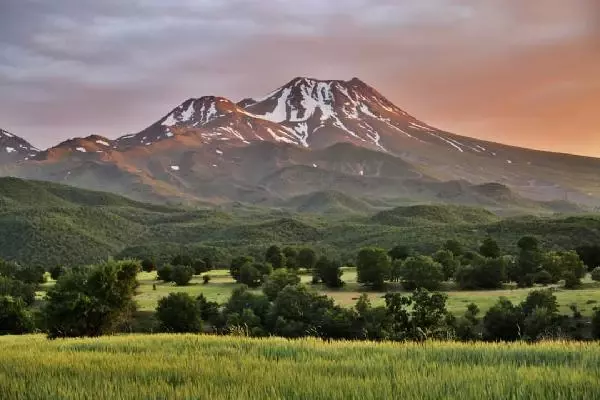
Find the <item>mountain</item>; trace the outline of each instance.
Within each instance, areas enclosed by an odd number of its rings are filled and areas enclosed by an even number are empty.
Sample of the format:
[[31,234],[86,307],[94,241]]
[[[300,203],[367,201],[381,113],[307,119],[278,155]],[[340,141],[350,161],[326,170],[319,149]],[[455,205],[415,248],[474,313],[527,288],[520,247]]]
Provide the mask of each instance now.
[[33,146],[27,141],[4,130],[0,129],[0,165],[4,164],[13,163],[18,161],[27,160],[35,156],[39,150]]
[[600,206],[600,159],[537,151],[494,143],[457,135],[431,126],[398,107],[376,90],[357,78],[348,81],[296,78],[262,98],[249,98],[236,103],[223,97],[209,96],[188,99],[138,133],[131,134],[112,140],[96,135],[68,140],[25,160],[0,167],[0,174],[35,179],[56,181],[84,188],[106,190],[144,201],[188,203],[226,203],[234,201],[267,205],[284,204],[289,199],[317,192],[336,191],[355,198],[382,201],[386,204],[416,202],[443,202],[502,208],[560,210],[587,209]]

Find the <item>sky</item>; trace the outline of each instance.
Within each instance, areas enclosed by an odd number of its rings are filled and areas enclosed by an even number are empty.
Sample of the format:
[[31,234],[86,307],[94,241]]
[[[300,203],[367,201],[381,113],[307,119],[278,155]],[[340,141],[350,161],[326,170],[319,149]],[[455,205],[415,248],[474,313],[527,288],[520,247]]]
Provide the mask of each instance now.
[[406,111],[438,128],[469,136],[521,146],[600,157],[600,0],[209,0],[0,0],[0,127],[26,139],[41,148],[71,137],[98,134],[112,138],[142,130],[188,98],[219,94],[234,101],[266,94],[297,76],[325,79],[361,78]]

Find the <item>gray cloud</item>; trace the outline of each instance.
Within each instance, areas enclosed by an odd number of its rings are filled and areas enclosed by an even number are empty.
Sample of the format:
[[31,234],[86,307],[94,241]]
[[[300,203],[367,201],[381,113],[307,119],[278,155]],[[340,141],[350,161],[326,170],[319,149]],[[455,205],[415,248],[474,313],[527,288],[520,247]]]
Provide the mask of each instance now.
[[[551,117],[546,127],[541,119],[561,104],[559,99],[566,94],[572,104],[591,101],[590,88],[597,87],[598,53],[600,37],[600,9],[594,0],[527,2],[519,0],[309,0],[195,0],[164,1],[160,0],[53,0],[4,0],[0,6],[0,125],[44,147],[69,137],[98,133],[113,137],[142,129],[186,98],[214,93],[237,99],[267,92],[298,75],[343,79],[359,76],[396,102],[424,119],[469,135],[555,149],[560,143],[560,134],[567,141],[563,130],[557,128],[552,143],[537,140],[542,129],[546,132],[557,124]],[[600,121],[587,113],[571,123],[583,127]],[[565,62],[574,56],[580,63]],[[523,140],[523,132],[529,132],[529,140]],[[568,151],[587,151],[571,146]],[[529,116],[522,110],[532,108]]]

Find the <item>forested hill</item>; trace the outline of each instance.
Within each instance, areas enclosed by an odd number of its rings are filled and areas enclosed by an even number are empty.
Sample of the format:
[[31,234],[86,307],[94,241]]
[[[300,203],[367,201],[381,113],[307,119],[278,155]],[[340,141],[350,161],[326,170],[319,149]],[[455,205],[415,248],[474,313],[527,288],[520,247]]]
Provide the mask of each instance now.
[[576,216],[501,218],[482,210],[452,206],[426,205],[400,208],[358,215],[354,213],[327,215],[290,212],[282,209],[249,207],[242,205],[208,209],[160,206],[136,202],[116,195],[79,189],[58,184],[2,177],[0,181],[0,258],[48,267],[60,264],[75,265],[92,263],[112,256],[154,257],[158,259],[168,259],[177,254],[200,254],[209,251],[225,264],[233,254],[261,254],[270,244],[308,245],[342,258],[352,259],[361,247],[370,245],[390,248],[398,244],[406,245],[424,252],[436,250],[446,239],[455,238],[474,248],[489,234],[509,251],[522,235],[537,235],[546,247],[572,249],[580,245],[600,243],[600,216]]

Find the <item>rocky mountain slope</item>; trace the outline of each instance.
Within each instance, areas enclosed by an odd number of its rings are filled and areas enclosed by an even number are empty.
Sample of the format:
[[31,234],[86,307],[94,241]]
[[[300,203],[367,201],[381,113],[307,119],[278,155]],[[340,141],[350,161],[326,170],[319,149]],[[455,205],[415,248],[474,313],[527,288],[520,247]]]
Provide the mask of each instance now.
[[[221,97],[207,96],[187,100],[142,131],[112,140],[97,135],[72,139],[39,153],[26,143],[23,155],[0,167],[0,174],[61,182],[86,188],[116,192],[139,200],[189,202],[207,201],[217,203],[239,201],[263,204],[285,204],[286,200],[315,192],[336,191],[355,197],[393,201],[437,201],[498,207],[537,207],[541,201],[565,208],[565,203],[575,203],[587,208],[600,205],[600,159],[536,151],[483,141],[446,132],[424,123],[393,104],[380,93],[357,78],[348,81],[296,78],[262,98],[241,100],[238,104]],[[492,182],[498,186],[485,186]]]
[[4,164],[13,163],[18,161],[27,160],[34,157],[39,151],[39,150],[23,139],[4,130],[0,129],[0,165]]

